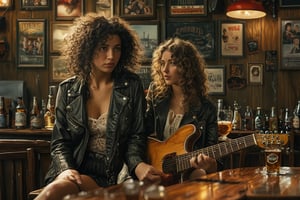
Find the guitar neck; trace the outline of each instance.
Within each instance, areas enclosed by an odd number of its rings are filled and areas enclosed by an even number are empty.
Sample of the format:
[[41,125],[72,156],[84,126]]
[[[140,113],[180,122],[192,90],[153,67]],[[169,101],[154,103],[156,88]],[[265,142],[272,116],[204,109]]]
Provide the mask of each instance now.
[[234,139],[230,139],[229,141],[224,142],[214,145],[208,147],[184,154],[176,156],[176,161],[177,171],[178,173],[182,172],[187,169],[191,168],[189,160],[193,157],[194,157],[201,153],[213,158],[217,159],[229,154],[237,151],[251,146],[256,145],[256,140],[254,134],[252,134],[246,136]]

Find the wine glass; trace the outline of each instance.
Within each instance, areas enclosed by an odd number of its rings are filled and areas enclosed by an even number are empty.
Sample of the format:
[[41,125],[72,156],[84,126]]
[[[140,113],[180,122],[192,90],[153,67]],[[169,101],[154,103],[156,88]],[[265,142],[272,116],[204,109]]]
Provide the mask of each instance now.
[[227,136],[232,130],[232,111],[229,109],[222,109],[218,114],[218,136],[219,136],[218,140],[221,141],[226,141],[228,139]]

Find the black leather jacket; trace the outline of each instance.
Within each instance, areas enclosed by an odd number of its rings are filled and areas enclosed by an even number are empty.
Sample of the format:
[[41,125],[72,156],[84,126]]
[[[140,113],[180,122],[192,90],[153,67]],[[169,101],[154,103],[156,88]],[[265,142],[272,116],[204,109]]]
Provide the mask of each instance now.
[[[181,122],[180,126],[187,124],[194,124],[198,130],[201,134],[200,138],[196,141],[193,147],[193,150],[199,149],[216,144],[217,144],[218,140],[218,135],[217,114],[216,107],[209,99],[205,98],[198,98],[201,103],[199,106],[191,107],[188,113],[185,113]],[[150,84],[149,91],[149,96],[152,100],[147,101],[146,122],[146,129],[148,134],[155,134],[159,140],[163,140],[163,134],[169,109],[170,101],[171,97],[170,94],[163,98],[155,99],[151,96],[151,91],[154,84]],[[217,167],[221,167],[221,163],[219,163]]]
[[[106,141],[107,168],[108,185],[116,184],[118,174],[122,167],[124,162],[126,163],[132,176],[134,176],[134,170],[137,164],[145,160],[145,156],[147,140],[147,136],[144,129],[144,114],[146,106],[145,101],[144,94],[141,82],[137,75],[125,70],[119,77],[114,79],[114,86],[107,120]],[[88,121],[86,110],[86,103],[89,93],[86,83],[74,77],[60,83],[56,103],[56,121],[53,132],[51,144],[51,150],[52,162],[48,173],[46,176],[46,183],[51,182],[58,174],[67,169],[78,169],[82,162],[86,151],[89,138]]]

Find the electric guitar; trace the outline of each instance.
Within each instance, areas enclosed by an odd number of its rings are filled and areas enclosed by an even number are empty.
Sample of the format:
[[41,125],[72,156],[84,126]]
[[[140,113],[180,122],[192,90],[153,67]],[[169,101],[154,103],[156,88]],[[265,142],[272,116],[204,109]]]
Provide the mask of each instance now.
[[193,124],[188,124],[181,127],[165,141],[161,141],[152,137],[148,137],[148,155],[149,161],[155,168],[160,170],[166,174],[166,177],[173,176],[181,173],[186,170],[191,168],[190,161],[191,158],[196,156],[201,153],[213,158],[217,159],[234,152],[254,145],[258,145],[260,147],[264,149],[266,144],[274,143],[274,144],[279,142],[282,145],[286,145],[288,141],[288,134],[252,134],[234,139],[229,139],[228,141],[219,143],[199,150],[191,151],[193,145],[195,140],[200,137],[200,135]]

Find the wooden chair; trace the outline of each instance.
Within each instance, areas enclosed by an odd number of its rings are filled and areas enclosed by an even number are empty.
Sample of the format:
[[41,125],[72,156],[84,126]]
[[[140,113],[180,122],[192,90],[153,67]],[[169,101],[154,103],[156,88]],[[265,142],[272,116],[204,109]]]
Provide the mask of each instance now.
[[0,183],[0,199],[14,200],[27,200],[27,195],[29,191],[33,190],[35,183],[34,173],[35,171],[35,162],[34,153],[32,148],[28,148],[24,151],[4,152],[0,153],[0,172],[1,176]]
[[28,194],[32,191],[42,187],[43,186],[44,178],[49,166],[50,162],[50,142],[42,140],[4,139],[0,139],[0,172],[1,176],[0,183],[0,199],[15,200],[26,200],[30,197]]

